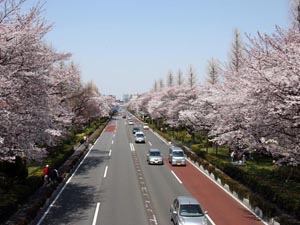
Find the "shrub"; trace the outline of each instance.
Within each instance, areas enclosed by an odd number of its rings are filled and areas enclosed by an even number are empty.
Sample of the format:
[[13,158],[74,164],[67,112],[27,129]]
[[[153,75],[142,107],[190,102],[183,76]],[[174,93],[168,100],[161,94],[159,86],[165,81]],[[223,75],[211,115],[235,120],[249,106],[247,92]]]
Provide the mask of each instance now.
[[17,156],[15,162],[1,161],[0,164],[0,172],[4,173],[5,175],[5,176],[16,179],[21,180],[25,179],[28,175],[28,172],[25,160]]
[[300,225],[300,222],[292,218],[288,215],[284,214],[286,215],[282,215],[277,218],[276,218],[280,224],[289,225]]
[[215,169],[216,168],[212,165],[208,165],[207,169],[209,172],[210,173],[214,173]]
[[16,196],[17,200],[22,202],[28,198],[29,194],[31,194],[30,186],[25,185],[21,184],[17,184],[15,185],[10,189],[10,193],[11,193]]
[[39,188],[39,187],[43,185],[44,179],[43,181],[43,176],[30,176],[26,179],[25,184],[30,187],[30,192],[32,193]]
[[11,194],[12,193],[8,193],[4,194],[1,194],[0,197],[0,223],[1,223],[7,220],[9,217],[11,215],[16,211],[18,207],[17,208],[17,204],[18,206],[16,196]]

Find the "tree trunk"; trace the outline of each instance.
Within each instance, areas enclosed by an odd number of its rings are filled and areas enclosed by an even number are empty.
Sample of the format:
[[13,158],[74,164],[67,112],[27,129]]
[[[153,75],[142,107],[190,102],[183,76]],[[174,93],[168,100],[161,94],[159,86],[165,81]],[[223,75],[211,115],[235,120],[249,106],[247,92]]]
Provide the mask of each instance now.
[[206,151],[208,154],[208,135],[206,135]]

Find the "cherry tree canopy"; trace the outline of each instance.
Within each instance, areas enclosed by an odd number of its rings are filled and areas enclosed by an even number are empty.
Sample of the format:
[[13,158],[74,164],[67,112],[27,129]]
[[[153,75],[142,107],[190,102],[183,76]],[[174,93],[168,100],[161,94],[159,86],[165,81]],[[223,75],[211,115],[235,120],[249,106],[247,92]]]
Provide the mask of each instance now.
[[270,35],[258,33],[257,37],[249,38],[248,45],[244,48],[243,61],[238,70],[233,70],[229,67],[222,70],[222,83],[200,86],[198,85],[195,93],[180,86],[174,86],[155,92],[144,94],[131,105],[143,109],[153,117],[163,117],[166,123],[173,124],[178,119],[193,126],[195,130],[206,130],[211,140],[220,144],[225,144],[242,153],[249,151],[262,151],[270,154],[278,159],[278,164],[284,163],[296,166],[300,163],[300,74],[300,32],[297,26],[287,30],[283,30],[278,27],[276,32]]
[[[78,93],[82,93],[84,89],[80,79],[80,73],[77,67],[72,64],[69,65],[64,62],[70,58],[70,54],[58,53],[46,44],[43,40],[44,35],[50,31],[51,27],[44,20],[41,15],[41,7],[37,5],[29,10],[29,12],[23,12],[22,7],[25,0],[1,0],[0,5],[0,119],[0,160],[14,160],[17,155],[29,159],[35,159],[43,156],[44,151],[44,147],[54,144],[64,136],[63,133],[69,130],[69,129],[80,115],[73,109],[77,108],[74,98]],[[98,93],[88,97],[91,99],[98,98],[96,102],[98,106],[94,112],[99,116],[105,115],[111,106],[112,103],[103,98]],[[95,105],[91,104],[85,109],[89,110]],[[89,121],[92,116],[88,115],[84,120]]]

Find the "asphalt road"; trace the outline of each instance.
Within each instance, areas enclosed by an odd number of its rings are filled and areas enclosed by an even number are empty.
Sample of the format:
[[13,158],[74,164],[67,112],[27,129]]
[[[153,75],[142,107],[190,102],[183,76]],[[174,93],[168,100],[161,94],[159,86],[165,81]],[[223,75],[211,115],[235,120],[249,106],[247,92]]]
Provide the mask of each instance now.
[[[169,208],[174,198],[180,195],[192,195],[199,198],[197,189],[199,185],[193,181],[198,180],[206,183],[210,182],[213,185],[209,179],[196,170],[191,170],[192,164],[185,167],[171,167],[166,160],[164,165],[148,165],[146,161],[146,156],[148,148],[157,148],[161,150],[165,158],[167,158],[169,145],[162,140],[150,130],[144,130],[146,137],[146,143],[142,144],[138,144],[134,143],[134,137],[132,133],[132,125],[128,125],[127,119],[118,118],[111,121],[72,176],[68,181],[60,193],[51,205],[38,224],[42,224],[111,225],[171,225]],[[218,204],[214,208],[214,202],[219,200],[209,195],[209,191],[204,193],[208,197],[203,199],[204,203],[203,208],[207,210],[206,205],[209,209],[208,215],[219,222],[214,224],[220,224],[229,216],[222,218],[222,209],[219,209]],[[249,223],[233,223],[229,219],[227,224],[261,224],[252,214],[246,213],[249,218]],[[220,194],[218,198],[224,198],[227,203],[233,200],[233,203],[226,204],[221,206],[230,209],[230,205],[237,204],[234,200],[228,199],[227,195],[217,188],[217,193],[223,193],[226,197]],[[214,223],[208,218],[210,225]],[[208,190],[213,188],[207,186]],[[195,176],[204,176],[199,178]],[[137,119],[134,123],[138,123]]]

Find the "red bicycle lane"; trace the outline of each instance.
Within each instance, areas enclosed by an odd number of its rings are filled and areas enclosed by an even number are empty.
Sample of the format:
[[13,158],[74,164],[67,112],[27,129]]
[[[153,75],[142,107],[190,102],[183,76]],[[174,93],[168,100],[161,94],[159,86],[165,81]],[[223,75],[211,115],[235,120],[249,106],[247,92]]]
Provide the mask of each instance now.
[[105,132],[115,132],[116,128],[116,125],[110,125],[105,128]]
[[199,201],[203,208],[207,211],[209,216],[213,221],[217,225],[262,225],[265,224],[257,218],[249,211],[228,194],[220,187],[211,180],[191,164],[188,162],[186,167],[173,167],[167,162],[166,162],[176,175],[182,182],[188,191]]

